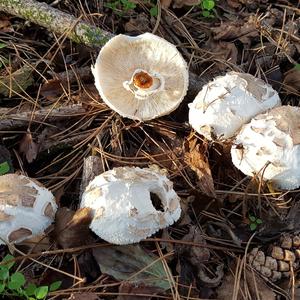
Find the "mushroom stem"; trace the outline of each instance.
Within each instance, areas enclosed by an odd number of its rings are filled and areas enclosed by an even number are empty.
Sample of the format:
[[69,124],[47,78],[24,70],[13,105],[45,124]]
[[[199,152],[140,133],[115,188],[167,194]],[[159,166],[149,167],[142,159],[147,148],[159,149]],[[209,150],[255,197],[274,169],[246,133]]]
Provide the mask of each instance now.
[[165,83],[164,79],[159,73],[155,73],[151,74],[144,70],[140,69],[136,69],[133,74],[130,80],[131,81],[127,81],[123,82],[123,86],[126,90],[130,91],[134,94],[136,98],[141,99],[145,99],[151,95],[158,92],[162,91],[164,88]]
[[150,88],[153,84],[153,80],[152,76],[150,76],[147,72],[141,71],[139,72],[134,74],[133,79],[133,83],[135,86],[139,88],[144,89]]

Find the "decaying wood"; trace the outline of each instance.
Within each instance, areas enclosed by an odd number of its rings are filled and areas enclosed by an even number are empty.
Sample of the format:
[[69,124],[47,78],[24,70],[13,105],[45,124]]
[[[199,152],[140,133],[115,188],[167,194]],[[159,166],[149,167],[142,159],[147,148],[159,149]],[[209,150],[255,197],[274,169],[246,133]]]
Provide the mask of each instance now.
[[104,172],[104,168],[101,160],[99,156],[89,156],[86,158],[84,158],[83,171],[81,184],[80,191],[80,195],[82,195],[85,189],[89,183],[91,181],[98,175],[99,175]]
[[29,122],[36,123],[47,123],[60,120],[64,120],[70,118],[86,114],[86,109],[80,104],[74,104],[72,105],[59,107],[57,108],[43,108],[39,110],[34,111],[30,110],[21,112],[17,112],[13,111],[9,108],[0,108],[0,130],[2,131],[15,128],[26,126]]
[[44,3],[33,0],[0,0],[0,10],[27,20],[46,28],[49,30],[58,34],[65,34],[70,39],[76,42],[84,44],[93,47],[102,47],[113,35],[110,33],[80,20],[71,15],[60,11]]

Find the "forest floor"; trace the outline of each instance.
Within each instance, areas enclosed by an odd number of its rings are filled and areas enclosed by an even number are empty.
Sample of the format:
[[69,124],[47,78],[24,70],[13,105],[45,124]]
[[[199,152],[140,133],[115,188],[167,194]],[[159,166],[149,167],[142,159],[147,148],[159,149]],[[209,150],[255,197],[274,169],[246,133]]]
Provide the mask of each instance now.
[[[7,172],[20,172],[40,181],[55,194],[59,210],[54,224],[46,236],[18,245],[0,246],[1,259],[10,252],[16,261],[11,272],[21,272],[26,278],[25,288],[30,283],[47,288],[32,295],[34,299],[67,299],[115,299],[119,300],[182,299],[300,299],[300,282],[297,275],[300,258],[296,244],[285,247],[283,241],[296,239],[300,228],[299,190],[277,191],[257,178],[247,177],[234,167],[226,144],[219,142],[208,142],[192,130],[188,123],[188,104],[194,100],[195,93],[190,92],[177,110],[169,115],[146,122],[139,122],[121,117],[103,103],[95,87],[90,68],[99,52],[84,45],[76,43],[25,20],[0,12],[0,124],[1,146],[0,150],[1,176]],[[265,80],[278,91],[283,104],[299,106],[300,90],[300,5],[297,1],[239,0],[203,0],[202,5],[192,0],[163,0],[159,2],[147,0],[83,1],[57,0],[46,2],[53,7],[115,34],[135,35],[150,32],[162,37],[177,46],[187,62],[191,71],[199,76],[199,89],[210,80],[231,70],[250,73]],[[181,198],[182,215],[179,221],[137,245],[125,246],[113,246],[98,238],[87,230],[86,216],[75,212],[79,205],[81,180],[84,158],[91,155],[100,157],[103,171],[115,167],[133,165],[143,167],[154,164],[166,169],[176,191]],[[280,281],[272,282],[252,267],[247,258],[252,249],[259,248],[261,255],[268,256],[274,247],[295,252],[296,260],[282,275]],[[7,290],[3,298],[18,299]],[[60,284],[58,289],[49,286],[58,280]],[[75,215],[79,224],[69,223]]]

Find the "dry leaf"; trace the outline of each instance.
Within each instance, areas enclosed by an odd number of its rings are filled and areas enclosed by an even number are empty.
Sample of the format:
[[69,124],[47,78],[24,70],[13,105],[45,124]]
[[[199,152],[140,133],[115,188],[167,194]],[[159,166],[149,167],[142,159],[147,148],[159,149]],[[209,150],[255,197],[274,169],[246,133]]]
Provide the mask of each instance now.
[[[146,285],[142,283],[137,285],[136,284],[132,284],[128,282],[125,282],[120,285],[119,290],[120,295],[115,299],[118,300],[149,300],[153,297],[158,293],[162,290],[157,288],[146,286]],[[150,296],[140,296],[142,295],[146,295],[148,294]]]
[[196,138],[190,138],[186,143],[186,147],[185,160],[188,166],[197,174],[198,180],[197,184],[202,192],[211,197],[216,197],[215,190],[213,180],[208,160],[205,154],[207,148],[203,144],[201,145],[198,143]]
[[173,3],[173,7],[176,8],[180,8],[184,6],[191,6],[198,5],[202,2],[199,0],[174,0]]
[[[218,299],[222,300],[225,299],[232,299],[235,291],[239,286],[239,291],[237,294],[237,298],[233,299],[240,300],[251,300],[258,299],[275,300],[276,296],[270,287],[268,287],[260,277],[253,272],[246,269],[244,274],[241,276],[238,287],[236,285],[235,287],[236,279],[230,272],[223,278],[223,282],[221,286],[217,289]],[[248,293],[244,294],[247,289]],[[245,297],[246,294],[249,297]]]
[[228,68],[227,64],[226,64],[221,61],[228,61],[233,64],[236,64],[237,62],[238,55],[238,51],[234,43],[230,42],[218,41],[217,42],[212,39],[208,40],[205,46],[205,48],[209,50],[213,49],[213,54],[215,60],[216,58],[222,62],[217,61],[217,65],[220,70],[225,70]]
[[82,299],[87,300],[101,300],[97,295],[97,294],[91,292],[87,292],[85,293],[72,293],[68,299],[66,300],[84,300]]
[[184,236],[182,240],[185,241],[192,242],[196,244],[201,244],[205,245],[203,247],[182,245],[178,246],[178,251],[180,254],[184,254],[186,259],[188,259],[192,265],[198,268],[201,263],[208,262],[210,258],[210,252],[208,248],[205,248],[206,241],[205,240],[202,236],[200,230],[195,226],[190,226],[188,234]]
[[30,163],[35,160],[39,151],[39,145],[33,141],[32,135],[29,130],[23,137],[20,143],[19,148],[20,153],[21,153],[25,156],[28,163]]
[[51,100],[55,99],[64,93],[64,90],[67,90],[67,86],[64,86],[64,85],[60,80],[56,79],[52,79],[50,80],[49,80],[45,83],[42,85],[40,93],[42,96],[49,100]]
[[149,31],[150,26],[150,22],[148,17],[147,14],[143,13],[139,13],[135,18],[131,17],[129,21],[125,24],[125,31],[127,32],[131,32],[142,33],[148,31]]
[[285,77],[284,78],[283,86],[288,93],[299,95],[300,91],[300,69],[296,68],[293,68],[284,74]]
[[230,41],[235,39],[239,39],[242,43],[246,44],[250,44],[251,40],[251,38],[256,37],[259,35],[258,31],[256,28],[256,21],[255,17],[251,16],[246,20],[242,20],[226,22],[222,23],[220,26],[211,28],[212,32],[215,34],[214,39],[214,40],[218,41],[219,40],[225,40]]
[[59,208],[56,214],[54,233],[55,240],[63,249],[68,248],[81,246],[90,243],[92,239],[89,228],[92,218],[92,212],[90,208],[84,208],[80,209],[75,212],[67,208],[63,207],[64,208]]
[[100,267],[102,272],[111,276],[118,280],[124,280],[136,284],[145,284],[146,286],[153,287],[164,290],[168,290],[170,287],[170,283],[167,277],[167,273],[166,268],[158,257],[151,254],[147,253],[138,245],[114,246],[107,245],[107,247],[95,248],[93,250],[93,254]]

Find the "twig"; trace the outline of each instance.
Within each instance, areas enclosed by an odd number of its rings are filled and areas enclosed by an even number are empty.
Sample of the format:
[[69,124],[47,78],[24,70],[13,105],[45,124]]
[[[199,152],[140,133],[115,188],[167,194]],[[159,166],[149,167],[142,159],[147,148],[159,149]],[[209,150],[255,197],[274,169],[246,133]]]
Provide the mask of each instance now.
[[[11,130],[12,128],[16,128],[28,125],[29,122],[41,123],[45,124],[51,121],[64,120],[68,118],[84,115],[86,113],[86,109],[80,104],[73,104],[73,105],[58,107],[60,108],[44,108],[33,112],[30,110],[22,112],[17,113],[12,111],[8,108],[0,108],[0,130],[2,131],[7,130]],[[47,122],[44,121],[47,120]]]

